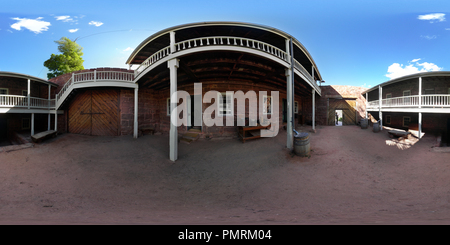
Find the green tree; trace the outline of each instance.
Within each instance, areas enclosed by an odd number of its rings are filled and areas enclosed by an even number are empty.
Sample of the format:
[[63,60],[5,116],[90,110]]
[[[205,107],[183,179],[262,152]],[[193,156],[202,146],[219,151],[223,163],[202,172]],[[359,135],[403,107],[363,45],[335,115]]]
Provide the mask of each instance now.
[[78,44],[74,41],[72,41],[66,37],[63,37],[59,40],[54,42],[58,44],[58,50],[63,54],[57,54],[59,55],[52,54],[50,58],[44,62],[44,66],[49,69],[50,73],[47,74],[48,79],[64,74],[79,70],[84,70],[83,64],[84,60],[82,59],[83,51],[82,53],[83,48]]

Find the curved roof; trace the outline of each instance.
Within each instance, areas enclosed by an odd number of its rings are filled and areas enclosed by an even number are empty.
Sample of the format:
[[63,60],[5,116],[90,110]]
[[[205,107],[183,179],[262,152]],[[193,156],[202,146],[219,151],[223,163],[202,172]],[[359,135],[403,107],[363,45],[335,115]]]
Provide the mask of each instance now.
[[267,26],[256,24],[240,22],[225,22],[200,22],[180,25],[164,29],[152,35],[139,44],[134,50],[126,62],[126,64],[140,64],[148,57],[154,53],[169,45],[170,41],[169,32],[176,32],[175,38],[177,42],[198,37],[215,36],[229,36],[244,37],[266,42],[275,46],[283,50],[286,48],[286,40],[292,38],[294,45],[294,58],[302,64],[309,64],[315,67],[314,72],[315,76],[322,80],[321,76],[316,64],[307,50],[296,38],[278,29]]
[[25,74],[17,73],[12,72],[0,71],[0,76],[9,77],[13,77],[17,78],[28,79],[39,82],[51,85],[57,87],[58,85],[54,83],[47,80],[29,75]]
[[388,81],[377,85],[363,92],[362,94],[364,94],[372,91],[378,89],[378,86],[383,86],[381,87],[395,83],[400,82],[411,79],[422,77],[444,76],[449,76],[450,78],[450,71],[432,71],[430,72],[424,72],[407,75],[393,79],[392,79]]

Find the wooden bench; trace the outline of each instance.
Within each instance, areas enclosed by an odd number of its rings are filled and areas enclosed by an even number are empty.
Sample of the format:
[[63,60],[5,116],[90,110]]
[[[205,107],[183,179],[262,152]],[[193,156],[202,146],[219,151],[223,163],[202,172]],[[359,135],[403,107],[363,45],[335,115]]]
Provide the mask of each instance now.
[[239,126],[238,129],[238,134],[244,144],[246,140],[260,138],[260,130],[262,129],[266,129],[270,128],[270,124],[269,126],[262,126],[258,124],[257,126]]
[[56,137],[57,133],[58,132],[54,130],[51,130],[47,131],[41,132],[37,134],[31,136],[32,141],[36,143],[38,143],[46,139]]
[[404,131],[400,130],[389,130],[388,133],[389,133],[391,138],[395,137],[394,136],[399,138],[399,140],[406,139],[408,138],[411,133],[409,132]]

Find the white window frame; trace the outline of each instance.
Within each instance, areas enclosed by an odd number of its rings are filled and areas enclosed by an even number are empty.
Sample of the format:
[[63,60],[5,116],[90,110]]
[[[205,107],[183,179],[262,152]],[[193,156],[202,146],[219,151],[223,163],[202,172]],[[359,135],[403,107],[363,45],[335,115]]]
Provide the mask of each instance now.
[[[273,111],[273,109],[272,96],[264,95],[263,96],[263,114],[266,115],[271,115]],[[267,102],[268,98],[270,102],[270,110],[268,113],[267,109],[268,107]]]
[[[22,118],[22,130],[29,129],[30,129],[31,123],[31,122],[30,118]],[[25,126],[24,128],[24,122],[27,122],[28,126]]]
[[0,94],[7,95],[9,94],[9,89],[7,88],[0,88],[0,91],[3,91],[1,90],[6,91],[6,94],[2,93],[0,93]]
[[392,98],[392,93],[387,93],[386,95],[386,99]]
[[[425,95],[435,94],[435,88],[427,88],[429,89],[425,89],[424,92]],[[431,93],[430,93],[426,91],[431,91]]]
[[386,118],[385,123],[387,124],[391,124],[391,115],[386,115]]
[[[411,117],[407,116],[403,116],[403,118],[402,123],[403,127],[408,127],[411,122]],[[405,125],[405,119],[409,119],[408,125]]]
[[[234,116],[234,93],[230,93],[227,95],[227,93],[225,92],[220,92],[222,93],[218,93],[217,103],[218,109],[218,116]],[[224,107],[223,103],[223,99],[225,95],[225,98],[226,104]],[[226,99],[228,95],[230,99],[231,100],[226,100]]]
[[295,101],[294,104],[294,113],[297,114],[298,114],[298,101]]

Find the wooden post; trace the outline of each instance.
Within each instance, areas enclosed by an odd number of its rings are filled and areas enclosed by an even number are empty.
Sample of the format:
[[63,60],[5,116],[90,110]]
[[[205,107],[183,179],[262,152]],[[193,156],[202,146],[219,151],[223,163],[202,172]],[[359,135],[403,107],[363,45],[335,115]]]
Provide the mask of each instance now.
[[292,89],[291,76],[292,74],[291,69],[286,69],[285,75],[286,73],[287,90],[286,95],[287,93],[287,142],[286,147],[291,150],[293,149],[293,130],[291,121],[292,119],[292,101],[293,103],[292,94]]
[[[169,157],[171,161],[176,161],[178,156],[178,136],[177,127],[171,119],[169,137]],[[168,67],[170,70],[170,96],[172,97],[173,94],[177,92],[177,68],[179,67],[179,63],[178,59],[172,59],[168,61]],[[177,103],[172,103],[172,99],[170,105],[170,111],[171,117],[174,116],[178,116],[176,107]]]
[[30,79],[28,79],[27,82],[27,97],[28,109],[30,109]]
[[379,123],[380,131],[382,130],[382,111],[381,113],[382,105],[382,88],[379,84],[379,117],[380,125]]
[[315,90],[313,87],[312,92],[312,129],[314,132],[315,128]]
[[34,113],[31,113],[31,136],[35,135],[34,134]]
[[367,109],[368,105],[368,93],[366,93],[365,109],[365,116],[366,120],[368,117],[368,113]]
[[[49,83],[48,88],[48,111],[49,109],[48,118],[48,125],[47,130],[50,130],[50,106],[51,90],[51,86]],[[56,104],[56,101],[55,102]]]
[[133,136],[134,138],[138,138],[138,88],[135,88],[134,91],[134,119]]
[[[420,140],[422,133],[422,114],[423,113],[419,112],[418,117],[418,137]],[[421,108],[422,102],[422,77],[419,77],[419,108]]]
[[172,53],[176,52],[175,41],[175,32],[171,31],[173,32],[170,32],[170,52]]

